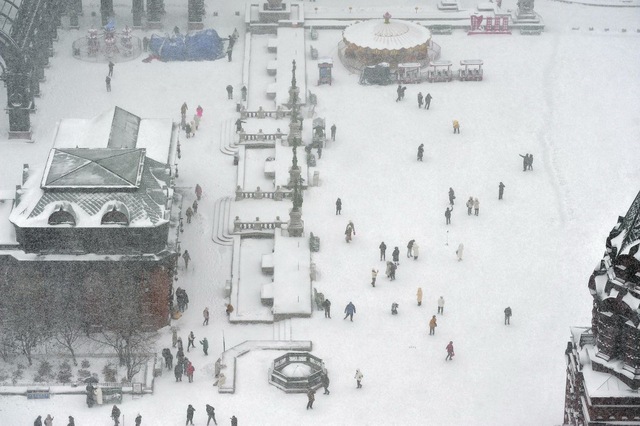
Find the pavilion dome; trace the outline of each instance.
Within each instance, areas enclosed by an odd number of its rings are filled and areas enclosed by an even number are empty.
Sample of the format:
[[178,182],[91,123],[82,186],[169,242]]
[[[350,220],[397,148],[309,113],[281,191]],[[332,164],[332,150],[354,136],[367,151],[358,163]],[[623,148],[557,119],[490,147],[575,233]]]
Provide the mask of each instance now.
[[378,50],[389,50],[412,49],[427,44],[431,38],[431,32],[426,28],[418,24],[407,21],[394,20],[390,19],[385,21],[379,20],[372,20],[356,23],[346,28],[343,33],[343,38],[346,43],[350,43],[360,47]]

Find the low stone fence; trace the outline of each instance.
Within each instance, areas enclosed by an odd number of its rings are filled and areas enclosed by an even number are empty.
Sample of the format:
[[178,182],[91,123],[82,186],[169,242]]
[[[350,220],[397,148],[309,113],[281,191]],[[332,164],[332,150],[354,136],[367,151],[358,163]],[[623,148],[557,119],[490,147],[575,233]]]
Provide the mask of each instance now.
[[235,201],[239,201],[245,199],[265,199],[263,198],[272,199],[277,201],[281,201],[284,199],[290,199],[292,195],[292,191],[287,189],[283,189],[279,186],[277,186],[275,191],[262,191],[258,185],[255,191],[247,191],[243,190],[240,186],[237,186],[236,192],[236,196]]
[[282,138],[288,136],[283,133],[264,133],[260,132],[256,133],[247,133],[242,130],[239,134],[239,142],[250,141],[262,141],[266,140],[271,141],[275,141]]
[[261,119],[269,117],[270,118],[282,119],[291,116],[291,111],[279,108],[275,110],[264,111],[261,106],[258,110],[252,111],[245,110],[243,106],[240,111],[241,119],[252,118],[256,118]]
[[237,215],[234,221],[234,226],[233,233],[241,233],[244,231],[270,231],[279,228],[286,223],[281,220],[279,216],[276,216],[276,221],[267,222],[261,221],[258,216],[254,221],[241,221]]

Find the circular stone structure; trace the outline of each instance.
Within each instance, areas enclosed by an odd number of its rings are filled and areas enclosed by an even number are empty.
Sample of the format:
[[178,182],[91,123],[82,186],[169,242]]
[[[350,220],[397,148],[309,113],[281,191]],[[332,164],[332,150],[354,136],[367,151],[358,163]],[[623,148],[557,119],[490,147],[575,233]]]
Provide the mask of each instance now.
[[322,359],[308,353],[287,353],[275,359],[269,371],[269,383],[288,393],[306,393],[310,388],[316,389],[322,386],[322,377],[326,372]]
[[385,62],[394,67],[399,63],[428,61],[428,54],[431,43],[431,32],[426,28],[413,22],[390,19],[391,15],[386,13],[383,20],[370,20],[353,24],[343,30],[344,57],[352,68],[355,63],[362,64],[358,68]]

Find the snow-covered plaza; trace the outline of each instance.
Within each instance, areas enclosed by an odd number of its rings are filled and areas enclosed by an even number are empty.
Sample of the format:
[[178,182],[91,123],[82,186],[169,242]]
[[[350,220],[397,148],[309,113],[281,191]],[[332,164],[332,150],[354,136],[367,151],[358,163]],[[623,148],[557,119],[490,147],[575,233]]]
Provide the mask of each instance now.
[[[189,331],[211,343],[206,357],[199,346],[187,355],[195,367],[194,383],[176,382],[170,370],[155,379],[154,393],[135,399],[126,394],[120,408],[128,426],[139,412],[145,425],[183,425],[188,403],[196,408],[194,424],[206,425],[205,403],[215,406],[218,424],[227,424],[233,414],[241,425],[555,425],[562,424],[566,373],[564,351],[571,326],[590,326],[592,302],[586,282],[603,252],[605,239],[618,216],[624,215],[640,189],[640,121],[640,7],[619,7],[615,0],[607,7],[546,0],[534,4],[546,27],[542,35],[468,35],[462,30],[433,37],[446,60],[483,59],[483,81],[408,84],[404,101],[396,102],[396,86],[358,85],[359,76],[345,68],[338,57],[341,29],[319,29],[316,41],[304,29],[304,52],[272,53],[267,46],[274,35],[246,33],[244,1],[207,1],[206,25],[225,37],[237,28],[240,33],[231,61],[171,62],[132,60],[115,64],[110,93],[105,90],[106,63],[79,61],[72,56],[72,42],[99,24],[99,0],[85,1],[79,30],[70,30],[65,17],[32,119],[33,143],[7,139],[8,119],[0,120],[0,190],[12,192],[21,179],[23,164],[41,166],[46,162],[58,120],[73,118],[90,119],[117,105],[141,117],[180,119],[180,106],[186,101],[191,116],[199,104],[205,110],[199,131],[188,140],[182,131],[177,188],[185,188],[185,207],[195,200],[193,189],[199,183],[204,191],[198,212],[181,236],[181,247],[192,253],[188,271],[180,261],[179,285],[189,293],[190,305],[181,318],[172,322],[185,342]],[[319,185],[304,190],[303,215],[305,234],[299,241],[307,247],[310,231],[320,238],[320,252],[310,254],[318,275],[311,285],[332,302],[332,319],[314,308],[311,317],[256,324],[230,323],[225,312],[225,286],[232,277],[233,249],[213,242],[218,224],[217,200],[235,196],[238,174],[233,157],[222,152],[222,141],[239,115],[240,87],[248,86],[248,109],[276,110],[276,101],[266,94],[277,80],[291,84],[290,58],[304,58],[297,70],[298,83],[318,96],[314,114],[337,126],[336,141],[329,141],[312,172],[319,171]],[[287,394],[268,383],[269,366],[283,351],[250,351],[237,359],[235,393],[223,395],[214,385],[214,363],[223,351],[248,340],[312,341],[312,354],[323,360],[330,378],[330,395],[317,394],[313,410],[306,410],[307,394]],[[111,404],[88,409],[83,395],[53,395],[50,399],[30,400],[22,396],[0,396],[0,425],[30,425],[38,415],[51,414],[59,426],[72,414],[77,425],[110,425]],[[305,18],[363,12],[379,18],[388,10],[392,15],[446,14],[427,2],[366,0],[305,0]],[[288,220],[291,200],[232,201],[231,217]],[[264,159],[277,154],[276,148],[243,157],[245,190],[273,183],[264,177]],[[163,34],[177,25],[186,32],[186,1],[167,0]],[[264,280],[259,256],[272,248],[265,240],[253,240],[245,253],[255,257],[255,272],[245,271],[242,281]],[[248,118],[246,132],[287,132],[288,120]],[[309,46],[333,60],[333,83],[318,86],[318,61],[311,58]],[[401,257],[394,282],[386,278],[377,246],[385,241],[388,261],[397,245]],[[131,23],[130,2],[115,2],[117,26]],[[457,194],[449,226],[444,223],[449,187]],[[412,238],[421,246],[419,259],[406,258],[406,245]],[[468,215],[464,203],[471,196],[480,200],[479,215]],[[429,110],[417,109],[417,92],[433,96]],[[304,109],[303,139],[310,144],[312,120]],[[171,331],[165,326],[156,349],[171,347]],[[521,154],[534,154],[533,170],[523,172]],[[356,226],[353,241],[345,243],[344,228],[351,219]],[[287,56],[286,65],[278,64],[275,78],[267,70],[278,55]],[[352,321],[342,319],[349,301],[357,307]],[[461,10],[476,10],[476,0],[459,0]],[[23,357],[17,356],[11,365],[0,362],[0,369],[10,372]],[[448,342],[455,344],[455,358],[445,361]],[[512,307],[511,325],[503,325],[505,307]],[[208,327],[201,324],[205,306],[212,312]],[[502,10],[517,9],[516,0],[503,0]],[[435,314],[439,323],[430,337],[428,321]],[[63,352],[49,346],[36,359]],[[363,372],[362,389],[356,389],[355,369]],[[418,145],[424,144],[424,162],[415,161]],[[444,314],[436,315],[438,297],[445,298]],[[380,271],[375,288],[370,285],[372,268]],[[455,250],[463,242],[465,256],[459,262]],[[424,291],[422,307],[415,302],[418,287]],[[151,36],[152,30],[134,30],[135,37]],[[335,200],[342,199],[342,215],[335,215]],[[452,120],[460,121],[460,134],[452,134]],[[504,198],[498,201],[498,183],[505,183]],[[234,86],[234,100],[227,99],[226,85]],[[398,315],[390,315],[393,302],[399,304]]]

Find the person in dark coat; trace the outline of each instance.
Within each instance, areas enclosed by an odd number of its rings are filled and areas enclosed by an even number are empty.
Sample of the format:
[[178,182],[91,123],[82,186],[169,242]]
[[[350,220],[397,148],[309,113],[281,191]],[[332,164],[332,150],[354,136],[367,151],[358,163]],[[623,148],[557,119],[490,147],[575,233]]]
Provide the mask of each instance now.
[[397,315],[398,312],[397,311],[398,305],[399,307],[398,303],[394,302],[391,306],[391,311],[392,315]]
[[324,309],[325,314],[325,318],[327,318],[331,319],[330,312],[331,307],[331,303],[329,299],[325,299],[322,304],[322,306]]
[[246,122],[244,121],[239,118],[235,121],[236,129],[236,133],[243,131],[242,124]]
[[529,154],[528,165],[528,170],[530,170],[532,171],[533,158],[533,154]]
[[315,391],[311,388],[309,388],[307,392],[308,399],[307,410],[309,409],[313,409],[313,404],[315,400]]
[[448,226],[451,222],[451,210],[452,212],[453,208],[447,207],[445,213],[446,223]]
[[328,389],[330,382],[329,377],[328,379],[328,374],[323,374],[321,378],[322,382],[322,386],[324,387],[324,395],[329,395],[330,393],[330,391]]
[[182,256],[183,259],[185,263],[185,269],[188,269],[188,265],[190,260],[191,260],[190,254],[189,254],[188,250],[185,250]]
[[142,417],[139,413],[138,414],[135,419],[135,426],[139,426],[141,425]]
[[423,102],[423,96],[421,92],[419,92],[417,96],[418,103],[419,109],[422,108]]
[[205,356],[208,355],[208,348],[209,344],[207,339],[205,336],[200,342],[201,346],[202,345]]
[[176,382],[180,381],[181,383],[182,379],[183,371],[183,367],[181,362],[178,362],[175,367],[174,369],[174,373],[176,380]]
[[386,260],[386,249],[387,247],[383,240],[379,246],[380,252],[380,259],[381,261]]
[[238,426],[238,421],[235,415],[231,417],[231,426]]
[[114,426],[120,425],[119,424],[119,420],[121,412],[119,408],[115,405],[112,407],[111,417],[114,421]]
[[187,224],[189,224],[191,223],[191,219],[194,213],[191,207],[188,207],[185,213],[185,214],[187,218]]
[[499,200],[501,200],[503,199],[503,195],[505,186],[501,181],[499,184]]
[[407,247],[407,256],[408,258],[412,258],[413,256],[413,252],[412,254],[413,248],[413,244],[414,246],[415,240],[413,239],[409,241]]
[[195,350],[195,343],[194,345],[195,340],[195,336],[193,332],[192,330],[188,336],[188,341],[187,352],[189,352],[189,350],[192,346]]
[[[69,421],[67,426],[75,426],[75,421],[73,416],[69,416],[68,415]],[[139,424],[136,424],[136,426],[139,426]]]
[[242,101],[245,101],[246,103],[247,97],[247,90],[246,86],[242,85],[244,86],[241,89],[241,93]]
[[392,259],[395,265],[397,266],[399,263],[399,248],[396,246],[393,251],[392,254]]
[[189,404],[187,410],[187,417],[185,425],[189,424],[190,422],[192,426],[193,424],[193,416],[195,411],[196,411],[191,404]]
[[111,61],[109,61],[108,66],[108,76],[111,77],[113,76],[114,63]]
[[200,185],[198,184],[196,184],[195,188],[195,192],[197,200],[198,201],[200,201],[202,194],[202,189]]
[[111,92],[111,79],[108,75],[105,79],[106,87],[107,92]]
[[332,124],[331,128],[331,140],[334,141],[335,141],[336,131],[337,129],[335,124]]
[[446,345],[447,355],[445,361],[450,360],[452,360],[453,356],[455,355],[454,350],[453,343],[451,340],[447,346]]
[[430,104],[432,97],[429,92],[427,94],[424,99],[425,103],[425,109],[429,110]]
[[347,319],[345,318],[350,317],[350,320],[353,321],[353,314],[356,313],[356,309],[355,305],[351,302],[350,301],[346,307],[344,312],[347,313],[343,319]]
[[449,198],[449,202],[452,206],[454,205],[454,201],[456,197],[455,196],[454,190],[450,187],[448,194]]
[[389,266],[389,277],[391,281],[394,281],[396,277],[395,278],[396,269],[397,271],[397,266],[396,264],[392,262],[388,262]]
[[419,161],[423,161],[424,148],[424,144],[420,144],[418,148],[417,155],[417,160]]
[[504,318],[504,323],[505,325],[509,325],[510,323],[510,318],[512,315],[512,311],[510,307],[508,307],[504,310],[505,320]]
[[528,167],[528,164],[529,154],[527,154],[523,155],[519,154],[523,159],[523,171],[526,171]]
[[396,102],[401,101],[403,92],[401,84],[399,84],[396,91],[397,91],[397,97]]
[[337,198],[336,203],[336,215],[340,215],[341,213],[342,202],[340,198]]
[[217,425],[217,422],[215,418],[215,408],[212,406],[208,404],[206,404],[206,412],[208,417],[207,426],[208,426],[211,420],[213,420],[215,425]]
[[233,86],[229,84],[229,85],[226,86],[226,90],[228,95],[228,99],[233,99]]
[[39,415],[34,422],[34,426],[42,426],[42,418],[40,417],[43,417]]

